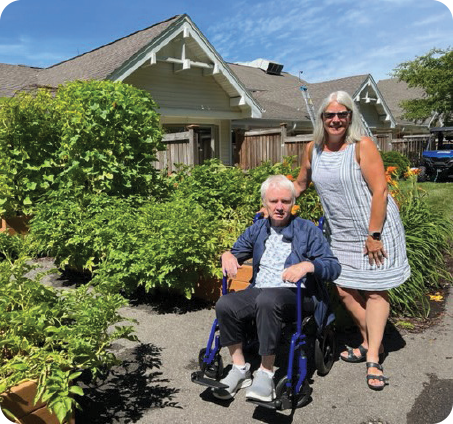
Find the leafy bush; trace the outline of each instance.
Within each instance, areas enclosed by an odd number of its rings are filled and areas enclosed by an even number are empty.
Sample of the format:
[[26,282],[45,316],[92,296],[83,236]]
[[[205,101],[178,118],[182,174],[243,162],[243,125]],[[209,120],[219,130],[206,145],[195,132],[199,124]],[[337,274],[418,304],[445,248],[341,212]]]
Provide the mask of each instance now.
[[173,198],[200,206],[209,211],[215,216],[224,216],[228,214],[230,209],[237,209],[245,203],[246,196],[244,192],[245,184],[246,183],[243,171],[237,167],[225,166],[218,159],[206,160],[202,165],[194,166],[181,166],[176,174],[171,176],[175,189],[173,194]]
[[31,224],[32,250],[41,254],[53,256],[60,267],[69,266],[78,270],[87,270],[93,272],[95,276],[91,283],[98,284],[108,292],[125,291],[130,294],[139,286],[143,286],[147,292],[154,288],[172,288],[190,296],[201,273],[215,275],[219,273],[218,260],[219,254],[231,245],[234,236],[239,235],[229,219],[235,214],[230,208],[230,216],[220,219],[204,207],[197,204],[190,199],[178,198],[165,202],[135,198],[121,199],[103,194],[87,194],[83,198],[69,199],[55,199],[39,206],[36,215]]
[[453,282],[451,275],[445,270],[444,259],[444,253],[448,251],[453,231],[453,223],[445,217],[443,211],[431,208],[424,194],[417,188],[414,177],[412,184],[397,194],[397,200],[400,205],[400,215],[405,229],[407,254],[411,270],[411,278],[402,285],[390,291],[390,299],[395,311],[401,314],[426,317],[429,312],[429,303],[427,297],[428,292],[438,286],[441,278]]
[[[201,274],[207,277],[219,274],[218,254],[230,247],[242,231],[251,224],[254,213],[260,209],[260,183],[271,173],[292,172],[296,174],[298,170],[292,170],[289,162],[272,166],[267,163],[249,173],[245,173],[238,168],[224,166],[216,159],[195,167],[182,166],[177,173],[163,179],[163,187],[169,187],[166,199],[148,199],[138,196],[123,199],[102,193],[71,196],[71,191],[56,191],[38,206],[35,217],[31,222],[32,249],[36,254],[53,256],[59,266],[94,272],[95,276],[92,283],[101,285],[104,290],[133,292],[138,286],[143,286],[147,292],[155,288],[173,288],[190,296]],[[315,220],[322,214],[319,199],[312,187],[298,202],[301,206],[299,213],[304,217]],[[290,179],[295,177],[291,174],[287,174]]]
[[156,152],[164,148],[161,140],[163,133],[159,123],[159,116],[155,110],[157,106],[147,92],[119,82],[101,81],[75,81],[59,88],[56,97],[56,107],[59,115],[61,144],[56,156],[65,167],[57,177],[61,187],[77,186],[95,193],[103,192],[113,195],[146,194],[153,185],[156,172],[151,163],[157,159]]
[[119,82],[101,81],[76,81],[59,87],[54,96],[42,88],[34,94],[23,93],[2,103],[0,107],[0,120],[3,124],[0,128],[0,188],[4,188],[0,200],[0,213],[16,215],[21,213],[28,214],[34,212],[34,206],[48,190],[72,189],[76,192],[84,191],[122,196],[134,194],[148,194],[160,187],[158,174],[151,163],[156,160],[156,152],[165,148],[161,142],[162,132],[155,104],[149,93]]
[[408,158],[402,154],[396,151],[380,152],[386,170],[388,166],[393,166],[397,167],[396,173],[399,178],[403,177],[404,174],[410,166],[410,162]]
[[0,392],[3,392],[25,380],[36,380],[38,384],[37,400],[41,399],[46,402],[49,409],[55,413],[60,422],[69,419],[78,404],[74,396],[83,394],[83,389],[73,384],[74,379],[80,375],[82,370],[90,370],[93,378],[113,365],[117,363],[115,356],[107,349],[113,341],[122,338],[136,340],[131,326],[117,326],[114,331],[107,331],[111,326],[126,319],[117,314],[117,309],[125,304],[124,298],[117,294],[100,294],[84,286],[74,290],[57,291],[40,283],[40,273],[33,279],[25,276],[34,268],[22,258],[14,262],[7,260],[0,263],[0,332],[2,336],[0,343]]
[[33,203],[37,201],[53,183],[55,176],[59,171],[58,164],[54,163],[57,149],[58,151],[60,131],[58,123],[58,115],[54,104],[55,100],[50,92],[44,90],[40,90],[34,95],[22,93],[15,97],[6,99],[0,106],[0,120],[2,124],[0,128],[0,186],[2,190],[0,196],[0,213],[10,215],[31,213]]
[[141,206],[132,235],[119,234],[110,246],[92,282],[94,284],[99,284],[108,290],[121,289],[130,292],[141,286],[148,292],[155,288],[176,290],[190,297],[201,274],[219,275],[219,266],[218,259],[221,252],[226,249],[225,240],[221,240],[220,236],[224,223],[203,207],[193,203],[175,200],[164,203],[151,203]]
[[26,243],[25,238],[20,235],[11,235],[7,232],[0,232],[0,260],[3,259],[10,258],[15,260],[20,256],[21,252],[23,252],[25,248]]
[[123,199],[101,193],[80,195],[72,198],[64,195],[64,190],[53,197],[48,198],[47,202],[38,204],[35,216],[30,223],[30,234],[33,239],[31,243],[31,249],[35,254],[52,256],[60,267],[68,266],[79,271],[84,270],[92,271],[107,254],[111,247],[121,249],[122,242],[119,238],[133,237],[136,231],[136,222],[139,215],[138,210],[145,200],[141,197],[131,196],[127,199]]

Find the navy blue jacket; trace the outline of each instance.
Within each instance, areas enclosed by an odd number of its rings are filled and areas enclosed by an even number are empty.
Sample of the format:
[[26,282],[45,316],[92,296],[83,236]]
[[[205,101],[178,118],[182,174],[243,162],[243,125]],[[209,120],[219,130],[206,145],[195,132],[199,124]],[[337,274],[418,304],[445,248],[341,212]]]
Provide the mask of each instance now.
[[[328,294],[323,282],[336,280],[341,271],[341,265],[331,251],[327,241],[320,230],[312,222],[296,217],[292,217],[289,223],[282,231],[284,241],[291,242],[292,250],[285,262],[285,268],[304,261],[312,262],[314,266],[314,282],[309,278],[304,281],[309,295],[313,299],[315,307],[315,318],[318,328],[322,328],[333,320],[333,315],[328,313]],[[232,247],[231,252],[237,259],[240,264],[249,259],[253,258],[253,273],[251,284],[254,285],[257,273],[260,265],[260,261],[265,249],[265,242],[270,234],[270,219],[261,219],[249,227],[239,237]]]

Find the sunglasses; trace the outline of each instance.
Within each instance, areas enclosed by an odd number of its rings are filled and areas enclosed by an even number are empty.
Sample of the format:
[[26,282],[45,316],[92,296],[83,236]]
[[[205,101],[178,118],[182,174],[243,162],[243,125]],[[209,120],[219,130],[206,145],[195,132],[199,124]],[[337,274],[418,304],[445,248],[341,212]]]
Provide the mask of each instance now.
[[322,113],[322,117],[325,119],[332,119],[336,116],[340,119],[346,119],[352,112],[348,110],[349,111],[331,112],[324,112]]

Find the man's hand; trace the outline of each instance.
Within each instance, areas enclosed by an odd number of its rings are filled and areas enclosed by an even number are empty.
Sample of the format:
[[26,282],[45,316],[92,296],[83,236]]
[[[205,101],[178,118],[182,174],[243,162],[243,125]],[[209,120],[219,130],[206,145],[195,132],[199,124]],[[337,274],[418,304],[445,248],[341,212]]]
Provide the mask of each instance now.
[[314,265],[310,262],[306,261],[291,266],[287,268],[283,271],[282,276],[283,281],[289,282],[296,283],[301,279],[307,275],[305,274],[314,272]]
[[238,262],[235,256],[229,251],[228,251],[224,253],[223,253],[221,258],[222,260],[222,270],[224,275],[228,275],[229,277],[234,278],[237,274],[237,270],[242,267]]

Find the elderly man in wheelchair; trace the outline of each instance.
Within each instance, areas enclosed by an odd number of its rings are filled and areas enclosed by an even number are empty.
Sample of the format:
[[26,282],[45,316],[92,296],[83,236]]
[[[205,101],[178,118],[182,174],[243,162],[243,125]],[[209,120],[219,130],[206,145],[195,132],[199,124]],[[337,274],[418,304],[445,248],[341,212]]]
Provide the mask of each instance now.
[[[276,175],[268,178],[261,186],[261,197],[269,218],[259,220],[251,226],[240,236],[231,249],[222,255],[222,267],[224,274],[234,278],[243,261],[253,258],[253,275],[250,287],[246,290],[229,293],[221,297],[216,304],[216,312],[220,337],[220,345],[228,348],[232,362],[231,370],[220,382],[220,387],[213,388],[213,395],[220,399],[232,399],[240,388],[246,388],[246,399],[269,403],[275,399],[275,387],[273,379],[277,345],[280,340],[283,322],[295,321],[297,296],[296,283],[300,282],[303,288],[310,280],[319,285],[337,278],[341,269],[338,260],[333,255],[321,231],[311,222],[291,215],[291,209],[295,202],[295,191],[292,183],[284,175]],[[246,362],[243,351],[243,335],[245,326],[254,319],[256,325],[261,363],[252,380],[250,364]],[[315,300],[315,315],[326,314],[326,304]]]

